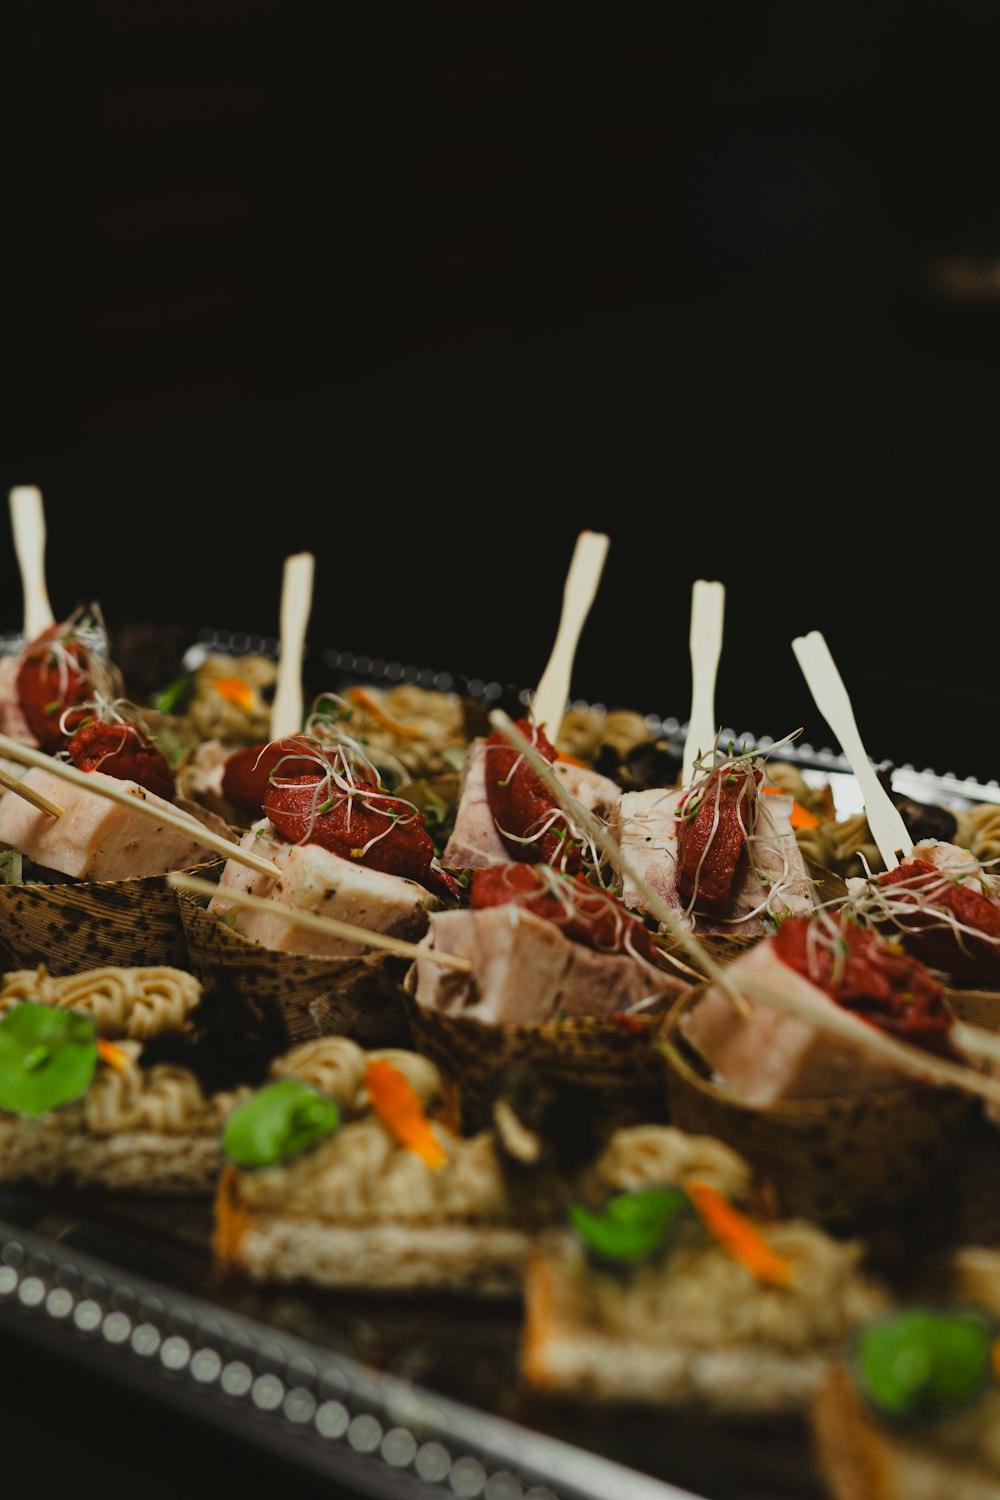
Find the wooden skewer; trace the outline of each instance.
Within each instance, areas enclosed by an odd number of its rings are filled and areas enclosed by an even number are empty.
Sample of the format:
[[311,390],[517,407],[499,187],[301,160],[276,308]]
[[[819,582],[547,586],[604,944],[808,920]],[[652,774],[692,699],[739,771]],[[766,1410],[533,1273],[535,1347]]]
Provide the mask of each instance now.
[[14,540],[22,581],[25,641],[29,643],[55,622],[49,601],[45,579],[44,562],[46,531],[41,492],[36,486],[16,486],[9,491],[9,503]]
[[176,889],[210,897],[219,897],[250,909],[284,917],[291,925],[356,942],[407,958],[425,960],[467,974],[472,972],[473,965],[470,959],[421,946],[349,923],[303,911],[271,899],[258,897],[229,887],[223,888],[185,873],[173,872],[166,877],[168,883]]
[[313,553],[303,552],[285,558],[280,614],[280,645],[277,680],[270,719],[270,737],[272,741],[298,733],[302,726],[303,709],[302,668],[305,635],[312,604],[314,561]]
[[531,715],[535,724],[546,729],[551,740],[556,741],[568,701],[575,652],[583,626],[597,590],[609,544],[608,535],[587,531],[579,534],[564,588],[562,612],[552,652],[532,699]]
[[0,785],[12,793],[21,797],[41,811],[55,817],[63,816],[64,809],[41,793],[30,787],[25,786],[23,782],[11,774],[0,768]]
[[887,870],[897,868],[900,859],[913,853],[913,843],[898,811],[878,779],[862,741],[848,693],[822,633],[815,631],[793,640],[792,647],[817,706],[841,744],[862,791],[869,826]]
[[584,830],[597,847],[606,855],[618,873],[628,878],[635,886],[650,912],[667,927],[700,967],[699,974],[705,974],[720,987],[744,1019],[750,1014],[747,1004],[720,966],[715,963],[695,935],[689,931],[677,915],[644,879],[603,823],[576,799],[555,774],[549,763],[525,737],[502,710],[496,709],[490,715],[491,725],[502,733],[524,756],[531,768],[549,788],[555,800],[576,826]]
[[92,775],[25,745],[0,733],[0,753],[18,762],[40,768],[95,795],[117,804],[188,836],[194,841],[242,864],[258,873],[280,879],[282,873],[277,865],[217,834],[194,819],[176,809],[152,804],[108,782],[100,782]]
[[721,582],[698,580],[693,585],[692,609],[689,641],[692,666],[692,699],[688,730],[683,753],[681,785],[687,786],[692,779],[698,754],[708,752],[715,742],[718,728],[716,721],[714,696],[718,664],[721,653],[725,596],[725,588]]
[[615,869],[633,882],[652,913],[666,925],[696,958],[702,969],[746,1017],[746,996],[794,1015],[818,1029],[845,1037],[879,1054],[911,1076],[925,1082],[950,1087],[1000,1103],[1000,1080],[935,1056],[903,1042],[831,1004],[811,1003],[804,995],[781,992],[759,980],[741,976],[738,987],[669,908],[637,874],[623,850],[606,828],[569,793],[547,762],[500,709],[490,713],[491,723],[517,748],[539,778],[548,786],[559,806],[604,850]]

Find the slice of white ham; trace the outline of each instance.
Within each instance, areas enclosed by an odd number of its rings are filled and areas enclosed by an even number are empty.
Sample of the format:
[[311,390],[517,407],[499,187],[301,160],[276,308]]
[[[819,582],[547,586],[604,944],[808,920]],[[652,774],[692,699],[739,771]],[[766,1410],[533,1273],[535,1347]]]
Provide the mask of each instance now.
[[[675,815],[684,789],[654,789],[622,795],[618,808],[615,831],[620,844],[641,878],[698,933],[758,937],[767,931],[764,918],[769,913],[780,918],[808,913],[813,909],[810,880],[790,822],[794,801],[787,795],[760,795],[752,846],[741,861],[736,878],[730,915],[724,920],[685,913],[685,905],[677,890],[677,845],[679,821]],[[628,908],[645,914],[645,907],[633,882],[626,877],[621,898]]]
[[426,960],[416,959],[410,982],[417,1002],[423,1006],[493,1024],[545,1022],[560,1012],[568,1016],[611,1016],[655,995],[665,1004],[685,990],[684,983],[626,955],[603,954],[567,938],[556,925],[514,904],[434,914],[423,945],[471,959],[474,966],[472,976],[457,974]]
[[[680,1021],[684,1034],[720,1081],[748,1106],[767,1107],[786,1099],[834,1097],[899,1087],[913,1079],[873,1055],[863,1042],[824,1032],[781,1010],[755,1000],[749,1019],[742,1018],[722,990],[713,985]],[[789,995],[836,1008],[836,1002],[779,958],[766,939],[739,957],[726,971],[738,989],[743,976]]]
[[[22,781],[64,809],[62,817],[53,818],[13,793],[0,799],[0,846],[17,849],[37,864],[73,877],[94,881],[111,881],[161,874],[210,860],[210,851],[195,838],[187,836],[62,779],[39,767],[26,771]],[[132,781],[110,777],[96,771],[89,774],[97,784],[108,784],[152,806],[175,812],[173,805]]]
[[230,859],[225,866],[218,891],[208,910],[230,922],[234,929],[253,941],[272,950],[332,957],[357,955],[367,951],[361,943],[292,926],[277,913],[261,913],[225,900],[227,888],[281,902],[294,908],[412,941],[424,935],[429,913],[440,908],[440,901],[416,882],[341,857],[315,844],[296,845],[279,838],[266,818],[257,823],[241,840],[241,845],[261,855],[282,869],[282,880],[257,873]]
[[[513,857],[500,836],[488,802],[487,783],[488,749],[484,738],[472,741],[465,763],[455,826],[440,862],[447,869],[478,869],[509,863]],[[558,761],[553,768],[570,791],[588,810],[605,819],[611,817],[621,797],[620,789],[609,779],[587,768]]]

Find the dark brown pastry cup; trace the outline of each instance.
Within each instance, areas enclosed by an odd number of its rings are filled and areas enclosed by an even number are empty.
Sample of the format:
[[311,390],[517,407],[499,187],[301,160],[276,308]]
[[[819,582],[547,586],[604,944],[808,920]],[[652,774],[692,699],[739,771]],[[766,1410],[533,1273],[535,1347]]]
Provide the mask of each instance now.
[[[0,886],[0,944],[10,968],[34,968],[41,964],[55,977],[104,965],[187,967],[187,948],[175,893],[161,874],[117,881]],[[188,873],[204,876],[218,861],[192,868]]]
[[345,1035],[368,1049],[412,1044],[403,1002],[402,982],[407,962],[392,955],[374,954],[339,958],[286,953],[265,948],[230,928],[191,897],[174,893],[186,945],[185,964],[199,980],[208,996],[217,991],[234,992],[258,1010],[278,1009],[291,1045],[325,1035]]
[[748,1106],[711,1080],[681,1031],[681,1018],[696,1005],[708,986],[701,986],[679,999],[660,1029],[658,1041],[671,1122],[686,1132],[716,1136],[740,1152],[772,1187],[780,1214],[806,1216],[829,1228],[855,1228],[871,1215],[900,1209],[922,1192],[956,1148],[956,1139],[971,1118],[976,1105],[969,1095],[916,1082],[891,1089],[814,1099],[792,1099],[767,1107]]
[[594,1107],[608,1127],[666,1120],[666,1104],[662,1083],[662,1061],[652,1043],[662,1017],[640,1022],[592,1017],[575,1017],[529,1024],[489,1024],[474,1018],[444,1014],[422,1006],[407,992],[405,1002],[414,1045],[436,1064],[443,1077],[457,1087],[461,1101],[463,1127],[467,1130],[477,1130],[489,1122],[496,1083],[502,1070],[512,1064],[529,1064],[542,1082],[582,1087],[594,1093]]

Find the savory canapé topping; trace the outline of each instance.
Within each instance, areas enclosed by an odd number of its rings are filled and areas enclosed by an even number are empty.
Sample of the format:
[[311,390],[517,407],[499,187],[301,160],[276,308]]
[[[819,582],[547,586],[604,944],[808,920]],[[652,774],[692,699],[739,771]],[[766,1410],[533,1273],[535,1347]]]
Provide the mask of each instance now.
[[103,639],[103,626],[98,609],[94,605],[89,611],[79,610],[67,621],[53,624],[25,648],[20,659],[15,684],[21,712],[28,729],[43,750],[53,753],[65,746],[67,735],[63,717],[67,710],[90,699],[96,690],[109,690],[116,675],[101,654],[99,644]]
[[726,763],[694,781],[678,804],[675,815],[679,821],[677,848],[677,886],[679,894],[689,907],[716,916],[724,916],[728,913],[737,870],[756,822],[757,790],[763,774],[761,769],[734,760]]
[[[502,733],[496,730],[485,742],[487,801],[501,839],[513,858],[519,861],[541,862],[570,873],[578,873],[584,865],[583,846],[578,834],[546,786]],[[540,727],[521,719],[516,726],[545,760],[554,764],[559,754]]]
[[433,843],[424,828],[424,817],[411,803],[387,791],[373,766],[360,764],[348,745],[320,746],[304,738],[297,741],[297,752],[313,763],[310,772],[288,776],[271,771],[263,810],[277,834],[290,844],[315,844],[342,858],[357,861],[372,869],[414,880],[436,894],[451,897],[458,893],[457,883],[438,866]]
[[[137,723],[123,719],[108,705],[104,710],[109,716],[102,719],[96,709],[93,715],[88,713],[71,734],[66,745],[66,755],[76,768],[85,772],[100,771],[117,779],[132,781],[168,801],[176,795],[174,775],[166,758]],[[64,721],[80,712],[75,709],[72,715],[64,715]]]
[[514,864],[495,866],[475,871],[470,891],[470,906],[475,909],[513,904],[559,926],[565,937],[604,953],[629,955],[652,961],[657,957],[651,935],[640,920],[627,911],[611,892],[591,886],[583,877],[563,873],[545,865]]
[[853,907],[871,922],[893,926],[905,946],[929,965],[968,982],[987,982],[1000,976],[1000,902],[997,881],[970,852],[934,839],[917,845],[913,855],[896,868],[862,885],[853,893]]
[[952,1051],[949,1035],[953,1020],[942,999],[940,985],[924,965],[870,929],[864,928],[845,914],[820,913],[812,918],[792,918],[783,923],[771,941],[777,958],[848,1010],[886,1031],[926,1050],[948,1056]]

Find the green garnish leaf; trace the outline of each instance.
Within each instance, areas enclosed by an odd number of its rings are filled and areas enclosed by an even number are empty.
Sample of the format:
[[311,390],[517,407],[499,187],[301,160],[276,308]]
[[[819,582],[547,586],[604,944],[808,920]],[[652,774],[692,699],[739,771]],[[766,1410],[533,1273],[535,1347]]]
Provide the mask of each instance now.
[[24,883],[23,872],[23,866],[24,858],[20,851],[13,849],[0,851],[0,884],[7,885],[20,885]]
[[98,1063],[97,1033],[93,1019],[80,1013],[25,1000],[11,1010],[0,1022],[0,1110],[29,1119],[36,1119],[59,1107],[73,1103],[86,1093],[93,1079]]
[[274,1166],[297,1156],[333,1133],[340,1126],[340,1110],[335,1100],[300,1079],[288,1078],[269,1084],[231,1112],[224,1122],[221,1139],[223,1153],[239,1168],[252,1169]]
[[594,1213],[579,1202],[571,1203],[569,1210],[570,1225],[591,1254],[599,1260],[625,1266],[635,1266],[667,1248],[673,1241],[683,1219],[694,1212],[691,1203],[681,1188],[673,1186],[656,1186],[622,1193],[613,1196],[600,1213]]
[[151,698],[151,706],[161,713],[170,714],[181,710],[190,694],[193,688],[193,674],[187,673],[175,679],[165,688]]
[[973,1310],[955,1312],[912,1308],[866,1326],[856,1339],[853,1368],[861,1393],[881,1415],[899,1421],[945,1418],[968,1404],[990,1383],[993,1347],[998,1328],[986,1314]]

